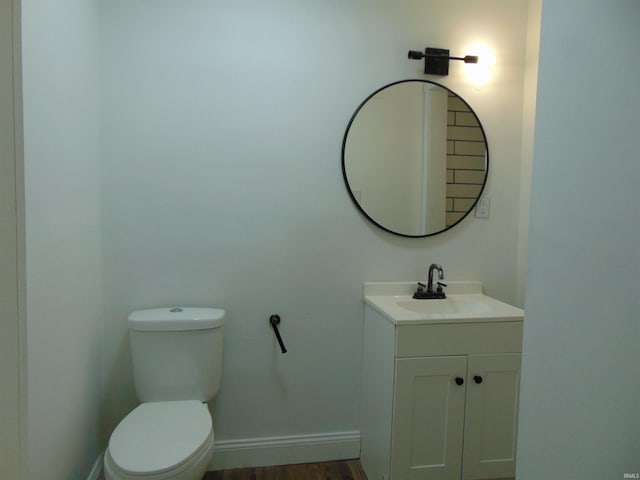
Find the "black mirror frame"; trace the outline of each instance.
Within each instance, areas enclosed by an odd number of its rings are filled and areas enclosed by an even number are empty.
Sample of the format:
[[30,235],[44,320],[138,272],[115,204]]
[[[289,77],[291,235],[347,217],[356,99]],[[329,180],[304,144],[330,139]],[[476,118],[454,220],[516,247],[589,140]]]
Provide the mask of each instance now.
[[[483,194],[486,187],[489,171],[489,146],[485,130],[477,114],[464,98],[449,88],[436,82],[422,79],[407,79],[390,83],[376,90],[367,97],[357,108],[348,123],[343,138],[341,153],[341,163],[343,179],[349,195],[353,203],[362,214],[372,223],[383,230],[398,236],[412,238],[422,238],[437,235],[447,231],[451,229],[462,222],[476,206]],[[483,136],[486,148],[485,163],[485,174],[483,183],[479,193],[472,205],[464,215],[454,223],[443,229],[435,232],[422,235],[410,235],[392,230],[382,225],[372,218],[362,207],[356,199],[353,193],[348,180],[346,171],[345,158],[346,145],[349,131],[358,114],[365,104],[373,97],[383,90],[396,85],[410,82],[417,82],[433,84],[444,89],[458,97],[469,109],[474,115],[477,120]]]

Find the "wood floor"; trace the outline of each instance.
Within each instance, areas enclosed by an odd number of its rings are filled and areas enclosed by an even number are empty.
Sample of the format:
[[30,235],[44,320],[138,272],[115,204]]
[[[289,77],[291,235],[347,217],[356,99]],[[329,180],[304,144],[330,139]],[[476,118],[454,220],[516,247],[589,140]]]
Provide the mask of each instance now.
[[367,480],[366,476],[358,460],[348,460],[344,461],[338,461],[290,465],[238,469],[210,472],[207,473],[203,480]]

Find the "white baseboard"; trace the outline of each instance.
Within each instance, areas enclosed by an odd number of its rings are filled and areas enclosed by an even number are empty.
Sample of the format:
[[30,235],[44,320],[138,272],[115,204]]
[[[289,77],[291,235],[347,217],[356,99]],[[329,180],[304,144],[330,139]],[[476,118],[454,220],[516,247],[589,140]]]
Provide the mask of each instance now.
[[290,464],[339,460],[358,458],[360,453],[360,431],[346,431],[315,434],[233,440],[223,440],[215,442],[214,454],[209,470]]
[[91,471],[90,472],[86,480],[104,480],[103,464],[104,454],[103,452],[96,460]]

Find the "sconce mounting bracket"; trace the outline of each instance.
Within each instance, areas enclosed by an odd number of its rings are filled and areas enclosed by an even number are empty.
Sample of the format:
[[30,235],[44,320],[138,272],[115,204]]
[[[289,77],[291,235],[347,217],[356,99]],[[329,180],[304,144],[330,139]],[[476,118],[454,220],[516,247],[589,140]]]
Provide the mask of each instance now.
[[425,49],[425,62],[424,73],[427,74],[445,76],[449,74],[449,67],[450,51],[447,49],[431,48],[429,47]]

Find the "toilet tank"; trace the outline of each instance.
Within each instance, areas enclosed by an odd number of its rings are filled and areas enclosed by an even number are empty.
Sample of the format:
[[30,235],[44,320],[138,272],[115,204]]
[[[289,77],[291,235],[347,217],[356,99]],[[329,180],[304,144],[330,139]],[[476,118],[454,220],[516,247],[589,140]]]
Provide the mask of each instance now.
[[134,380],[137,397],[141,402],[183,400],[199,400],[205,402],[214,398],[220,387],[222,362],[224,310],[216,308],[188,308],[175,307],[133,311],[128,318],[130,337]]

